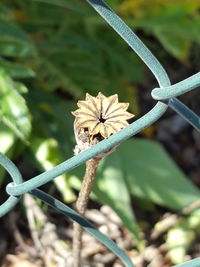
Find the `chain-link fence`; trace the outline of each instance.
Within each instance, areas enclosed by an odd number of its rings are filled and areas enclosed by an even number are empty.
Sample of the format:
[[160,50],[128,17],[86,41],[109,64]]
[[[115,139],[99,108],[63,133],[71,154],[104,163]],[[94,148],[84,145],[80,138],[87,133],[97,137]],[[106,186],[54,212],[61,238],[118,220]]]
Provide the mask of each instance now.
[[[84,229],[90,233],[120,258],[125,265],[130,267],[134,265],[126,254],[112,241],[92,226],[89,222],[67,206],[61,202],[47,194],[37,188],[45,184],[60,175],[73,169],[79,165],[101,153],[110,149],[114,146],[124,141],[142,130],[152,124],[162,116],[169,106],[191,124],[195,129],[200,130],[200,118],[175,97],[194,89],[200,85],[200,72],[176,84],[172,85],[166,72],[162,66],[156,58],[143,43],[123,21],[101,0],[88,0],[88,2],[110,25],[129,45],[133,49],[149,68],[154,75],[158,82],[159,88],[152,89],[151,96],[159,102],[147,113],[124,129],[78,155],[73,157],[58,165],[52,169],[32,178],[24,182],[20,173],[15,164],[2,154],[0,154],[0,163],[8,172],[12,178],[13,182],[9,184],[6,189],[9,197],[0,207],[0,216],[4,215],[8,212],[18,203],[20,196],[26,193],[30,193],[55,209],[59,212],[67,216],[81,225]],[[183,267],[200,267],[200,259],[196,259],[176,266]]]

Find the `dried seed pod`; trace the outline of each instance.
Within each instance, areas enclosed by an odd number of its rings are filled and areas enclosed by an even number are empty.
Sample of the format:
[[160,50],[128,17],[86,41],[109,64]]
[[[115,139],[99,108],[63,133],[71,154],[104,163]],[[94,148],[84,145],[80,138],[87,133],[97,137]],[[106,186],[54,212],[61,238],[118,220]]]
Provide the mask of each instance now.
[[[134,117],[134,115],[126,111],[129,105],[128,103],[119,103],[117,94],[107,97],[100,92],[96,98],[86,93],[86,99],[82,101],[78,101],[77,106],[78,104],[79,109],[71,113],[75,116],[74,129],[77,145],[75,148],[75,155],[83,151],[96,144],[102,140],[119,131],[128,125],[127,119],[128,120]],[[98,157],[102,157],[112,152],[116,147],[105,153],[103,153]]]

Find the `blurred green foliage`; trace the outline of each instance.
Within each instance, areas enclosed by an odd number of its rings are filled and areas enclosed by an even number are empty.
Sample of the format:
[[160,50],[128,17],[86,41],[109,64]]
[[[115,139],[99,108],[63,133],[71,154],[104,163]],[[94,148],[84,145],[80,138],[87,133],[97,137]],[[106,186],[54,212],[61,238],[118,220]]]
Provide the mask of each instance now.
[[[137,85],[143,81],[145,68],[139,59],[106,23],[86,2],[77,0],[37,0],[33,1],[21,0],[7,0],[1,1],[0,8],[0,151],[15,159],[20,156],[29,157],[32,153],[31,159],[40,171],[46,170],[72,156],[75,143],[73,132],[73,118],[70,111],[76,109],[75,104],[78,99],[83,99],[86,92],[96,96],[99,91],[108,96],[117,93],[121,102],[130,102],[130,111],[139,116],[140,112],[137,95]],[[160,146],[153,142],[135,139],[128,141],[122,145],[111,155],[102,161],[94,189],[93,197],[99,201],[110,205],[120,216],[126,228],[131,231],[137,243],[138,247],[142,247],[139,235],[139,230],[131,203],[131,197],[134,196],[146,201],[158,204],[174,210],[178,210],[199,198],[199,190],[191,184]],[[143,31],[143,41],[148,42],[149,35],[155,38],[162,44],[164,51],[181,61],[188,60],[191,44],[200,42],[199,28],[200,26],[199,1],[159,1],[109,0],[107,1],[134,29]],[[54,180],[65,201],[69,202],[75,200],[75,195],[71,188],[80,189],[80,181],[83,174],[83,166]],[[0,169],[0,185],[6,172]]]
[[148,34],[155,36],[162,45],[165,50],[170,54],[178,59],[182,61],[186,61],[189,56],[192,43],[200,44],[200,36],[199,32],[200,22],[200,13],[199,15],[200,2],[197,0],[192,1],[188,0],[169,0],[165,1],[161,0],[139,0],[125,0],[120,2],[119,9],[118,7],[119,12],[127,18],[129,18],[130,24],[136,29],[142,29]]
[[175,226],[174,226],[169,230],[167,234],[166,243],[169,253],[169,255],[173,263],[178,264],[183,262],[188,259],[187,258],[186,256],[188,248],[190,248],[192,242],[199,236],[200,232],[200,209],[196,209],[198,210],[192,211],[189,217],[179,219]]

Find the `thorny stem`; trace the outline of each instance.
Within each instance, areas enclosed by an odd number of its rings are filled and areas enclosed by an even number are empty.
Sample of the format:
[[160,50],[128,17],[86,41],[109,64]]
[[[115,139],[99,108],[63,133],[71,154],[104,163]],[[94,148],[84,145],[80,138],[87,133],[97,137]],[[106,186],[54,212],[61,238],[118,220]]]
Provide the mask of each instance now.
[[[100,160],[99,158],[95,158],[88,160],[86,163],[86,168],[85,173],[82,184],[77,201],[76,205],[77,211],[78,211],[80,215],[84,215],[86,210],[90,192],[91,192],[93,183],[96,175],[96,171]],[[82,238],[82,234],[83,230],[82,229],[78,223],[74,222],[73,227],[73,259],[74,259],[73,263],[73,267],[81,267],[81,254]]]

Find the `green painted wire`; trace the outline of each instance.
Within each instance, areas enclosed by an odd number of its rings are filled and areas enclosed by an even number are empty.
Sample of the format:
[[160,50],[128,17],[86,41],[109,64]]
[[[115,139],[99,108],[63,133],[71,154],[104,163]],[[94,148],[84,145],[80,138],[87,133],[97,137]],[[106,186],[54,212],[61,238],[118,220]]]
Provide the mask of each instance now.
[[198,131],[200,131],[200,119],[197,115],[181,102],[177,99],[172,97],[178,96],[191,90],[199,86],[200,86],[200,72],[180,82],[165,88],[157,88],[153,89],[151,94],[154,99],[157,100],[166,100],[167,98],[167,101],[163,101],[171,108],[183,117]]
[[117,246],[117,244],[103,234],[94,227],[89,221],[85,219],[72,209],[63,203],[40,190],[36,189],[30,192],[31,194],[40,199],[47,204],[55,209],[60,213],[65,214],[63,215],[67,216],[81,225],[85,230],[91,234],[98,240],[114,253],[116,256],[120,258],[125,265],[125,266],[130,267],[134,267],[133,263],[132,262],[128,256]]
[[196,259],[191,260],[184,263],[172,266],[173,267],[200,267],[200,258],[196,258]]
[[163,100],[181,95],[199,86],[200,86],[200,72],[199,72],[180,82],[175,84],[168,87],[162,88],[157,88],[153,89],[151,94],[154,99],[157,100]]
[[190,123],[197,131],[200,131],[200,117],[198,116],[185,105],[177,99],[175,98],[170,98],[167,103],[169,107],[173,109],[177,113],[182,116],[184,116],[184,119]]
[[[4,167],[10,175],[13,180],[17,184],[19,184],[23,182],[21,175],[17,168],[11,160],[10,160],[1,153],[0,154],[0,165]],[[0,217],[4,216],[7,213],[16,205],[19,200],[20,197],[18,196],[9,196],[9,197],[4,203],[0,205]]]

